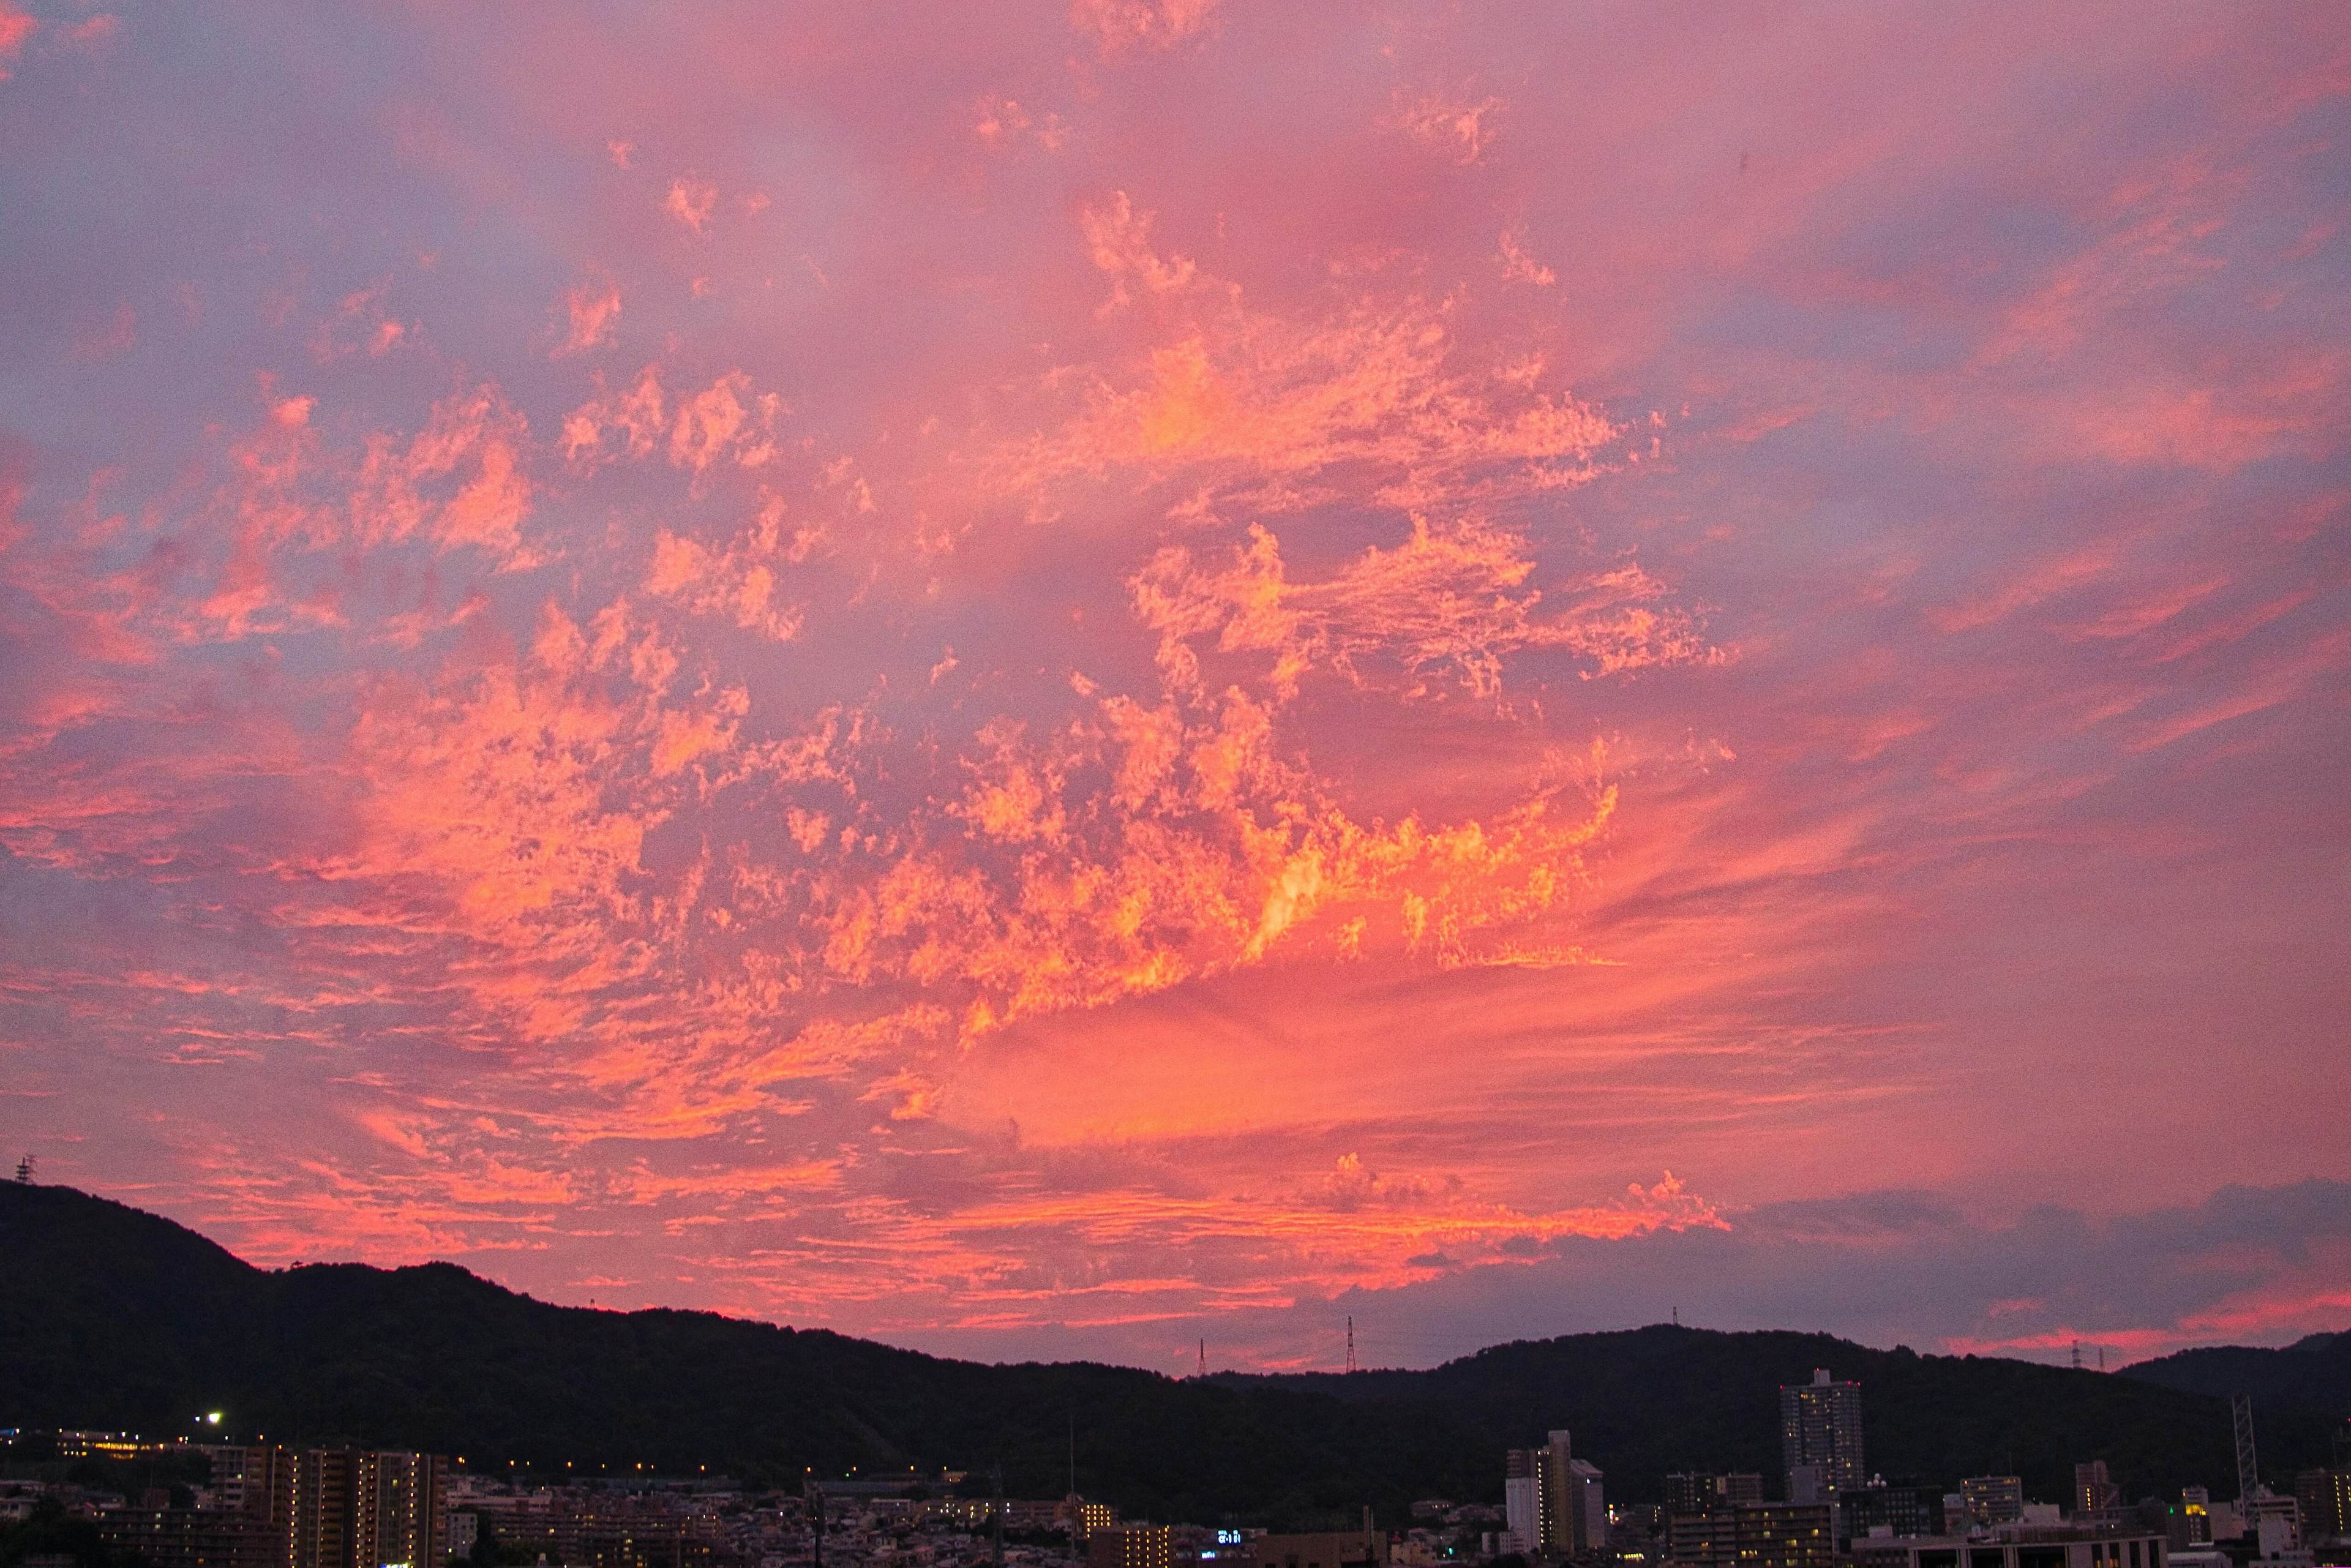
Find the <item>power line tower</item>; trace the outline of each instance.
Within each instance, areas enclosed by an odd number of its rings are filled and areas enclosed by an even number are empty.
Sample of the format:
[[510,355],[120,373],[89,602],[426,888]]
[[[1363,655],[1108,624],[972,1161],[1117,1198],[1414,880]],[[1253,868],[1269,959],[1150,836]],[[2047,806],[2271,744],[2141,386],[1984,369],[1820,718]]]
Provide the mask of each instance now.
[[2252,1399],[2249,1394],[2237,1394],[2231,1399],[2237,1460],[2240,1505],[2249,1503],[2260,1491]]
[[20,1185],[34,1185],[36,1164],[35,1156],[28,1153],[23,1155],[16,1167],[15,1177],[16,1182]]

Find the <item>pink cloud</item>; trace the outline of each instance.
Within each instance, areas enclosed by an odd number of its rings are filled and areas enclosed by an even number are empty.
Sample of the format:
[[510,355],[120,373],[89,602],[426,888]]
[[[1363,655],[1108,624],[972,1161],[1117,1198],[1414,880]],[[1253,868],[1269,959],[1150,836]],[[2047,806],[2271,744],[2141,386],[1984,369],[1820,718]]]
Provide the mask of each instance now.
[[[226,75],[131,26],[78,65],[24,12],[0,5],[6,98],[18,377],[0,470],[0,1024],[26,1138],[61,1176],[142,1195],[267,1258],[459,1256],[542,1294],[611,1289],[993,1353],[1156,1355],[1204,1321],[1261,1364],[1305,1356],[1311,1318],[1351,1291],[1508,1336],[1698,1301],[1958,1345],[2284,1335],[2335,1311],[2323,1198],[2347,1177],[2329,956],[2346,669],[2339,197],[2325,174],[2346,101],[2331,15],[2045,11],[1904,26],[1799,8],[1695,31],[1674,11],[1344,16],[1314,7],[1045,0],[894,20],[705,13],[631,35],[380,15],[225,21]],[[2104,1307],[2065,1261],[2086,1236],[2137,1282],[2185,1258],[2225,1285]],[[1893,1259],[1935,1308],[1873,1315],[1849,1284]],[[2303,1245],[2162,1249],[2213,1218]],[[2264,1102],[2180,1092],[2212,1075],[2303,1086]],[[176,181],[132,154],[168,139],[204,171]],[[250,112],[266,97],[308,105],[298,139]],[[1919,1192],[1879,1192],[1889,1146]]]

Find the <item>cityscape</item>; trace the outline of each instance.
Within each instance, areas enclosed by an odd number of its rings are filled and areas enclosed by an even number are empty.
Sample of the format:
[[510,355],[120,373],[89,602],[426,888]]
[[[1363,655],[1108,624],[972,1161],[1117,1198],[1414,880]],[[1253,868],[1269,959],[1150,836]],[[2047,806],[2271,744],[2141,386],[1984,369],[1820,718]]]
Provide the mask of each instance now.
[[0,0],[0,1568],[2351,1568],[2351,0]]
[[[2300,1568],[2351,1563],[2351,1465],[2303,1469],[2285,1491],[2261,1481],[2249,1400],[2235,1402],[2241,1468],[2230,1500],[2201,1485],[2134,1501],[2103,1459],[2078,1464],[2066,1497],[2034,1500],[2015,1474],[1895,1485],[1868,1469],[1863,1386],[1823,1370],[1777,1391],[1783,1467],[1775,1476],[1681,1470],[1662,1477],[1662,1502],[1609,1503],[1605,1469],[1576,1454],[1569,1429],[1499,1457],[1499,1500],[1416,1500],[1407,1517],[1302,1531],[1217,1522],[1132,1520],[1074,1491],[1056,1499],[1011,1499],[971,1470],[894,1477],[805,1477],[797,1487],[759,1487],[716,1476],[548,1477],[470,1469],[462,1457],[342,1448],[311,1449],[74,1430],[0,1432],[0,1560],[13,1568],[1196,1568],[1206,1563],[1263,1568],[1527,1568],[1535,1563],[1630,1568]],[[147,1481],[135,1494],[87,1484],[111,1474]]]

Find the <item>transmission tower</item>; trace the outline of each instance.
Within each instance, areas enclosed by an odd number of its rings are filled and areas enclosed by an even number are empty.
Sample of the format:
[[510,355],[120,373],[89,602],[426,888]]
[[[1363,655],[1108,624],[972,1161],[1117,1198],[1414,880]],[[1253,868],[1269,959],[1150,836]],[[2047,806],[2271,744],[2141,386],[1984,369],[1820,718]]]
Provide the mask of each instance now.
[[2237,1394],[2231,1399],[2237,1459],[2240,1509],[2253,1500],[2259,1490],[2258,1471],[2252,1399],[2249,1394]]
[[35,1156],[28,1153],[21,1157],[16,1168],[15,1178],[18,1185],[33,1185],[36,1164]]
[[1356,1355],[1352,1314],[1346,1318],[1346,1372],[1353,1375],[1357,1369]]

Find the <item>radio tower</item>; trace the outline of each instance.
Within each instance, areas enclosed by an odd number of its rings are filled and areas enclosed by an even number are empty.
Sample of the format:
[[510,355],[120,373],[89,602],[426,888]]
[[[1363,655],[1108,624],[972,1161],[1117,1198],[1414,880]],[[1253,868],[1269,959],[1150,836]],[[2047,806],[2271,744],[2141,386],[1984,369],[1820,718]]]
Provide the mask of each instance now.
[[2237,1458],[2240,1505],[2250,1503],[2259,1491],[2258,1473],[2252,1400],[2249,1394],[2239,1394],[2232,1396],[2231,1402]]
[[1205,1378],[1207,1373],[1205,1351],[1205,1337],[1199,1343],[1198,1375]]
[[1353,1375],[1357,1369],[1352,1315],[1346,1318],[1346,1372]]

